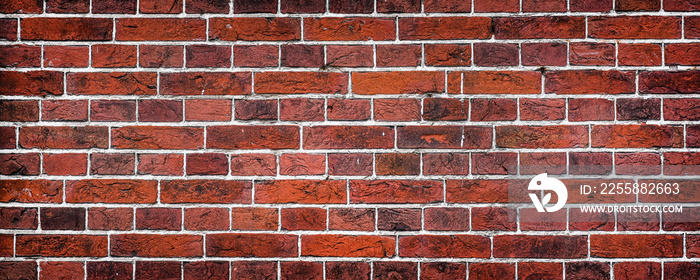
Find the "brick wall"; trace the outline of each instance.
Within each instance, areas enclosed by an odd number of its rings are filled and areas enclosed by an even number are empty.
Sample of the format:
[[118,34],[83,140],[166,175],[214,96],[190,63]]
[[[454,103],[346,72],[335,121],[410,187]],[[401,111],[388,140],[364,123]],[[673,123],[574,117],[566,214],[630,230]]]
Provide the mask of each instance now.
[[[700,1],[688,0],[50,0],[2,0],[0,10],[0,279],[570,279],[700,279],[700,179],[700,122],[700,70]],[[610,182],[639,183],[651,180],[680,180],[681,195],[580,195],[576,186],[601,178]],[[556,212],[539,214],[526,194],[529,179],[546,171],[569,186],[569,206]],[[683,205],[684,214],[582,214],[577,206],[592,203]]]

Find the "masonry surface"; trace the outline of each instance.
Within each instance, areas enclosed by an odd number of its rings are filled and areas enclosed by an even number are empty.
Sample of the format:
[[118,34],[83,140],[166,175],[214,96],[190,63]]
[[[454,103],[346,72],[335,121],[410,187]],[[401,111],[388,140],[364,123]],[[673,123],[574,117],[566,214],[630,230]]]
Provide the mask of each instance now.
[[[689,0],[283,0],[1,0],[0,9],[0,279],[303,279],[307,280],[424,279],[568,279],[700,279],[700,97],[700,0]],[[583,196],[573,186],[602,179],[612,182],[680,181],[681,195],[641,195]],[[569,206],[554,213],[538,214],[526,194],[527,183],[534,175],[545,172],[570,186]],[[657,204],[684,206],[684,213],[580,213],[576,203]]]

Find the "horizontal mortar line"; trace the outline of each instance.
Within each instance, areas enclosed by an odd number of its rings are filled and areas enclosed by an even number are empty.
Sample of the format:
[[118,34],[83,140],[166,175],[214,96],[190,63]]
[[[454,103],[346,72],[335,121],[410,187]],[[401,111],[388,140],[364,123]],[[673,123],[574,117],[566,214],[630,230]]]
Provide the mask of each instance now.
[[561,230],[541,231],[535,230],[521,231],[488,231],[490,230],[478,231],[474,230],[468,231],[429,231],[425,230],[415,231],[394,231],[382,230],[369,232],[369,231],[326,230],[312,231],[308,230],[292,231],[283,230],[279,231],[228,230],[216,231],[211,230],[193,231],[188,230],[178,231],[149,230],[109,231],[87,230],[76,231],[68,230],[59,231],[57,230],[44,230],[32,231],[22,230],[22,232],[16,231],[0,230],[0,234],[7,232],[17,235],[33,236],[42,235],[86,235],[110,237],[114,235],[132,235],[137,234],[152,235],[156,234],[161,236],[194,235],[202,236],[224,234],[283,235],[294,235],[298,237],[321,235],[341,235],[362,236],[366,237],[371,236],[382,236],[413,237],[417,235],[443,236],[460,235],[482,236],[486,237],[499,236],[564,236],[569,237],[580,236],[617,236],[640,235],[652,235],[663,236],[667,235],[682,236],[686,234],[698,233],[694,231],[596,231],[579,231]]
[[[412,181],[429,180],[433,181],[438,180],[454,180],[511,179],[515,180],[522,179],[532,179],[536,174],[510,175],[489,175],[483,174],[461,175],[425,175],[379,176],[315,175],[306,175],[292,176],[288,175],[266,176],[209,175],[183,175],[179,176],[155,175],[136,175],[132,174],[124,175],[89,175],[83,176],[49,175],[41,174],[43,175],[0,175],[0,179],[9,180],[64,180],[68,181],[97,180],[127,179],[128,180],[156,180],[160,181],[183,180],[217,180],[240,181],[312,180],[350,180],[359,181],[382,180],[405,180]],[[614,174],[596,175],[584,175],[548,173],[560,179],[601,180],[641,180],[645,181],[650,180],[700,180],[700,175],[618,175]],[[645,165],[637,165],[634,167],[646,168],[650,168]],[[665,166],[668,167],[686,167],[677,165]]]
[[509,43],[513,44],[528,43],[559,43],[563,44],[572,43],[606,43],[613,44],[617,43],[642,44],[671,44],[694,43],[700,42],[700,38],[596,38],[592,37],[578,38],[501,38],[491,37],[482,39],[442,39],[438,38],[432,39],[407,39],[398,38],[387,40],[311,40],[307,39],[279,40],[224,40],[218,39],[208,40],[202,39],[163,41],[165,40],[119,40],[115,39],[105,40],[60,40],[20,39],[13,41],[0,41],[0,45],[19,45],[70,46],[80,46],[107,45],[172,45],[179,46],[202,45],[227,46],[256,46],[261,45],[278,46],[290,44],[299,45],[324,45],[343,46],[366,45],[394,45],[398,43],[405,44],[426,44],[430,45],[451,44],[496,43]]
[[[267,153],[271,154],[298,153],[318,154],[371,153],[401,152],[408,153],[465,153],[510,152],[514,153],[521,152],[601,152],[650,152],[649,148],[554,148],[550,149],[536,148],[518,148],[514,149],[497,147],[499,148],[479,149],[431,149],[409,148],[367,149],[319,149],[311,150],[307,149],[303,150],[299,149],[278,149],[274,150],[264,149],[215,149],[207,148],[186,150],[176,149],[120,149],[110,148],[101,149],[97,148],[85,149],[42,149],[36,148],[0,150],[2,154],[9,153],[95,153],[118,153],[127,154],[131,153],[148,154],[174,154],[221,153],[233,155],[252,153]],[[654,147],[654,152],[664,153],[665,152],[699,152],[700,148],[662,148]],[[500,175],[498,174],[485,174],[488,175]]]
[[[700,124],[696,121],[676,121],[646,120],[642,122],[637,120],[623,121],[589,121],[575,122],[564,120],[540,121],[521,120],[485,121],[406,121],[399,122],[395,121],[321,121],[317,122],[311,121],[298,121],[256,120],[252,121],[244,120],[235,120],[231,121],[210,122],[196,121],[162,122],[120,122],[80,121],[76,122],[70,121],[32,121],[20,122],[0,121],[0,126],[41,127],[58,127],[69,126],[76,127],[93,126],[117,128],[126,127],[160,127],[164,126],[175,127],[194,127],[199,128],[208,127],[231,126],[297,126],[308,128],[331,126],[396,127],[400,128],[409,127],[421,127],[430,126],[436,129],[447,127],[481,127],[528,126],[586,126],[591,125],[595,126],[612,125],[664,125],[671,126],[694,125]],[[157,98],[153,99],[116,99],[112,100],[106,99],[98,99],[102,101],[108,100],[113,101],[160,100],[181,101],[181,99],[174,99]],[[39,99],[43,101],[78,100],[82,101],[87,99]],[[9,101],[36,101],[33,99],[5,99]],[[269,98],[260,98],[258,99],[243,99],[246,100],[277,100]],[[492,98],[496,100],[505,98]]]
[[342,261],[359,262],[374,262],[403,261],[421,263],[443,262],[452,263],[506,263],[539,262],[571,263],[585,261],[589,261],[609,263],[632,262],[659,262],[663,263],[697,261],[699,258],[675,257],[664,258],[658,257],[648,257],[610,258],[594,257],[572,258],[541,258],[523,257],[513,258],[499,257],[477,258],[452,257],[448,258],[444,257],[438,258],[416,257],[403,257],[397,255],[390,257],[320,257],[310,256],[280,257],[215,257],[211,256],[189,257],[155,257],[151,258],[147,257],[113,257],[115,256],[104,257],[25,257],[20,256],[14,257],[7,257],[6,261],[67,261],[92,262],[103,261],[126,262],[151,261],[180,262],[213,261],[227,262],[250,261],[292,262],[297,261],[328,262]]
[[163,74],[180,73],[214,73],[223,72],[227,73],[244,72],[248,72],[257,74],[266,73],[276,73],[281,72],[298,73],[308,72],[316,74],[323,73],[338,73],[345,74],[349,73],[388,72],[400,73],[401,72],[442,72],[448,74],[452,72],[487,72],[500,71],[523,72],[543,72],[545,76],[547,72],[572,70],[609,71],[637,71],[641,73],[654,71],[661,72],[690,71],[697,71],[697,66],[667,66],[639,67],[633,66],[627,67],[605,66],[508,66],[486,67],[471,66],[467,67],[442,67],[420,66],[418,67],[354,68],[349,68],[333,67],[322,70],[319,68],[299,68],[295,67],[281,68],[232,68],[228,67],[224,68],[53,68],[31,67],[12,67],[2,68],[0,72],[16,72],[47,71],[64,72],[68,74],[79,73],[102,73],[123,72],[127,73],[142,72]]
[[[180,208],[184,209],[203,208],[224,208],[228,209],[247,208],[258,208],[265,209],[288,208],[286,209],[299,208],[346,209],[420,209],[452,207],[459,207],[467,209],[490,207],[497,207],[513,209],[534,209],[531,202],[514,202],[508,203],[504,202],[486,203],[461,203],[443,202],[424,204],[426,203],[407,203],[373,204],[354,203],[348,204],[282,204],[278,203],[272,204],[253,204],[213,203],[209,204],[201,203],[178,204],[152,203],[140,204],[128,203],[124,204],[102,203],[35,203],[5,202],[0,204],[3,207],[40,208],[54,208],[58,207],[87,208],[103,207],[110,208]],[[700,207],[700,202],[695,202],[691,203],[685,202],[680,203],[672,202],[607,202],[603,203],[571,203],[567,204],[566,208],[571,210],[580,209],[581,206],[612,206],[616,205],[629,206],[654,206],[659,204],[688,207]],[[260,232],[264,231],[277,232],[279,230],[247,230],[253,232]],[[25,229],[0,229],[0,231],[22,231]],[[656,230],[652,232],[684,232],[682,231],[662,231]],[[99,230],[90,230],[103,233],[111,231]],[[473,232],[489,232],[485,231],[470,230]],[[158,232],[176,232],[174,231],[166,231],[158,230]],[[33,228],[26,231],[37,232]],[[368,232],[366,231],[346,231],[349,232]],[[115,230],[114,232],[124,232]],[[568,230],[579,232],[575,230]]]

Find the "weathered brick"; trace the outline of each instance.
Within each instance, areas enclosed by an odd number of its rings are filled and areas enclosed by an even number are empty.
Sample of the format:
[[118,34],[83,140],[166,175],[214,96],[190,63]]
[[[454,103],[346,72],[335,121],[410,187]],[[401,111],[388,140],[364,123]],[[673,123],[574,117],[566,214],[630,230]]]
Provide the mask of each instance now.
[[268,208],[252,207],[250,208],[233,208],[231,212],[231,227],[235,230],[278,230],[279,211],[275,208]]
[[415,18],[407,17],[398,19],[399,29],[399,40],[448,40],[471,39],[488,39],[492,34],[491,18],[481,17],[425,17]]
[[0,92],[5,96],[36,96],[59,95],[63,95],[63,76],[60,72],[50,71],[32,71],[26,72],[0,71]]
[[101,235],[84,235],[80,234],[74,235],[62,235],[20,235],[16,236],[16,256],[23,256],[58,257],[106,257],[108,252],[108,240],[107,236]]
[[556,258],[569,259],[584,258],[587,254],[588,238],[585,236],[570,236],[556,235],[540,236],[518,235],[496,235],[493,240],[493,251],[494,257],[501,258]]
[[114,234],[110,236],[110,253],[112,256],[127,257],[166,258],[171,257],[199,257],[203,256],[203,237],[200,235],[174,234],[170,235],[148,234]]
[[255,92],[259,94],[296,94],[313,93],[336,94],[345,94],[348,90],[348,75],[344,73],[322,72],[263,72],[255,75]]
[[373,236],[366,235],[358,236],[340,235],[334,234],[332,235],[308,235],[302,236],[301,243],[301,256],[332,257],[390,257],[395,256],[395,237]]
[[636,258],[667,257],[681,257],[683,253],[683,238],[679,235],[617,235],[613,236],[609,235],[591,235],[590,240],[590,244],[591,256],[609,258]]
[[75,280],[84,279],[85,275],[85,271],[82,262],[56,262],[52,261],[50,262],[40,262],[40,278],[45,279],[57,279],[55,278],[70,280]]
[[243,95],[250,94],[252,88],[251,83],[251,72],[184,72],[180,73],[161,73],[160,92],[163,95]]
[[630,148],[634,147],[639,148],[662,147],[675,147],[682,146],[682,128],[664,125],[594,125],[591,129],[591,147],[623,147]]
[[374,180],[370,181],[358,180],[350,180],[350,199],[351,203],[433,203],[443,201],[442,194],[443,190],[441,182],[436,181],[400,180]]
[[137,62],[137,47],[132,45],[122,45],[102,44],[92,46],[92,67],[105,68],[128,67],[135,67]]
[[517,148],[563,148],[584,147],[588,145],[588,128],[584,126],[563,126],[558,125],[554,126],[500,126],[496,127],[496,145],[500,147]]
[[157,74],[145,72],[112,72],[108,73],[90,72],[88,73],[71,73],[67,74],[67,93],[81,95],[157,95]]
[[619,65],[628,66],[656,66],[661,65],[662,59],[662,50],[660,45],[654,44],[618,44],[618,52],[617,56]]
[[[65,41],[108,41],[113,39],[112,36],[113,23],[112,19],[104,18],[42,18],[26,18],[21,20],[21,39],[26,40]],[[44,28],[47,26],[52,26],[52,28]]]
[[92,230],[129,230],[133,229],[134,219],[134,212],[132,208],[115,208],[93,207],[88,210],[88,227]]
[[515,265],[508,263],[474,263],[469,265],[469,275],[474,278],[481,279],[511,279],[515,278]]
[[496,39],[547,39],[566,38],[570,39],[577,38],[584,38],[586,29],[584,17],[559,17],[520,17],[494,18],[494,35]]
[[681,19],[677,17],[649,16],[624,16],[606,17],[602,16],[600,17],[592,17],[588,19],[588,36],[592,38],[607,39],[675,39],[681,37]]
[[0,210],[0,228],[5,229],[38,229],[38,214],[37,208],[11,207],[2,207]]
[[186,67],[193,68],[202,68],[209,67],[207,68],[220,67],[231,67],[231,59],[232,51],[231,46],[207,45],[189,45],[185,47],[186,61]]
[[542,76],[539,72],[516,71],[471,71],[469,72],[463,72],[463,81],[462,92],[466,94],[537,94],[541,92],[541,82]]
[[218,257],[271,257],[286,258],[298,256],[297,236],[286,234],[269,234],[224,233],[220,234],[210,234],[206,236],[206,252],[207,256]]
[[215,40],[232,41],[292,41],[301,39],[301,23],[299,19],[293,18],[211,18],[209,25],[209,39]]
[[181,209],[171,208],[137,208],[135,212],[135,222],[137,230],[165,230],[176,231],[181,230],[182,218],[182,213]]
[[0,56],[0,67],[40,67],[41,63],[41,47],[37,46],[19,45],[7,45],[3,46],[0,46],[0,52],[3,52]]
[[85,46],[44,46],[44,63],[45,67],[87,67],[89,63],[89,47]]
[[157,189],[157,181],[119,179],[87,179],[89,180],[71,181],[67,181],[66,186],[66,202],[73,203],[156,203]]
[[639,77],[639,90],[641,93],[660,94],[674,94],[678,93],[683,94],[694,93],[700,91],[700,71],[667,72],[642,72]]
[[394,145],[394,130],[390,127],[368,126],[317,126],[304,129],[304,138],[303,140],[305,149],[363,149],[372,148],[381,149],[392,148]]
[[313,204],[333,204],[344,203],[348,200],[345,189],[346,185],[345,181],[335,180],[270,180],[268,181],[256,182],[256,186],[255,203],[290,203]]
[[377,229],[381,230],[396,231],[417,231],[421,229],[421,209],[399,208],[379,208],[377,215]]
[[289,230],[299,230],[320,231],[326,229],[326,210],[319,208],[283,208],[281,211],[281,223],[282,229]]
[[252,186],[250,182],[246,181],[210,180],[174,180],[170,181],[161,181],[160,201],[164,203],[250,203],[252,196],[251,192]]
[[116,40],[121,41],[204,41],[206,38],[206,21],[202,19],[158,18],[121,18],[116,20],[115,33]]
[[119,149],[195,149],[202,148],[204,142],[203,129],[196,127],[172,127],[158,126],[154,127],[136,126],[125,126],[127,127],[112,128],[111,135],[112,142],[111,147]]
[[41,208],[40,213],[41,211],[40,217],[42,230],[85,230],[86,211],[85,208],[77,208],[62,207],[58,208]]

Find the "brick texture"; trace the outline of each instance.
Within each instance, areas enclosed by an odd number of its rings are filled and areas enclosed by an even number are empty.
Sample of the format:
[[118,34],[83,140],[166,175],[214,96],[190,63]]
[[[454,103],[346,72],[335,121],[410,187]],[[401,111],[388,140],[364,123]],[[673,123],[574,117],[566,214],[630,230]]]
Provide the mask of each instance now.
[[[569,279],[700,279],[700,56],[700,0],[75,0],[0,0],[0,279],[241,279],[322,280],[439,279],[558,280]],[[539,213],[531,202],[530,179],[541,172],[566,184],[569,203],[554,213]],[[582,212],[580,207],[587,206],[683,206],[683,213]],[[595,188],[593,193],[581,193],[584,184]]]

